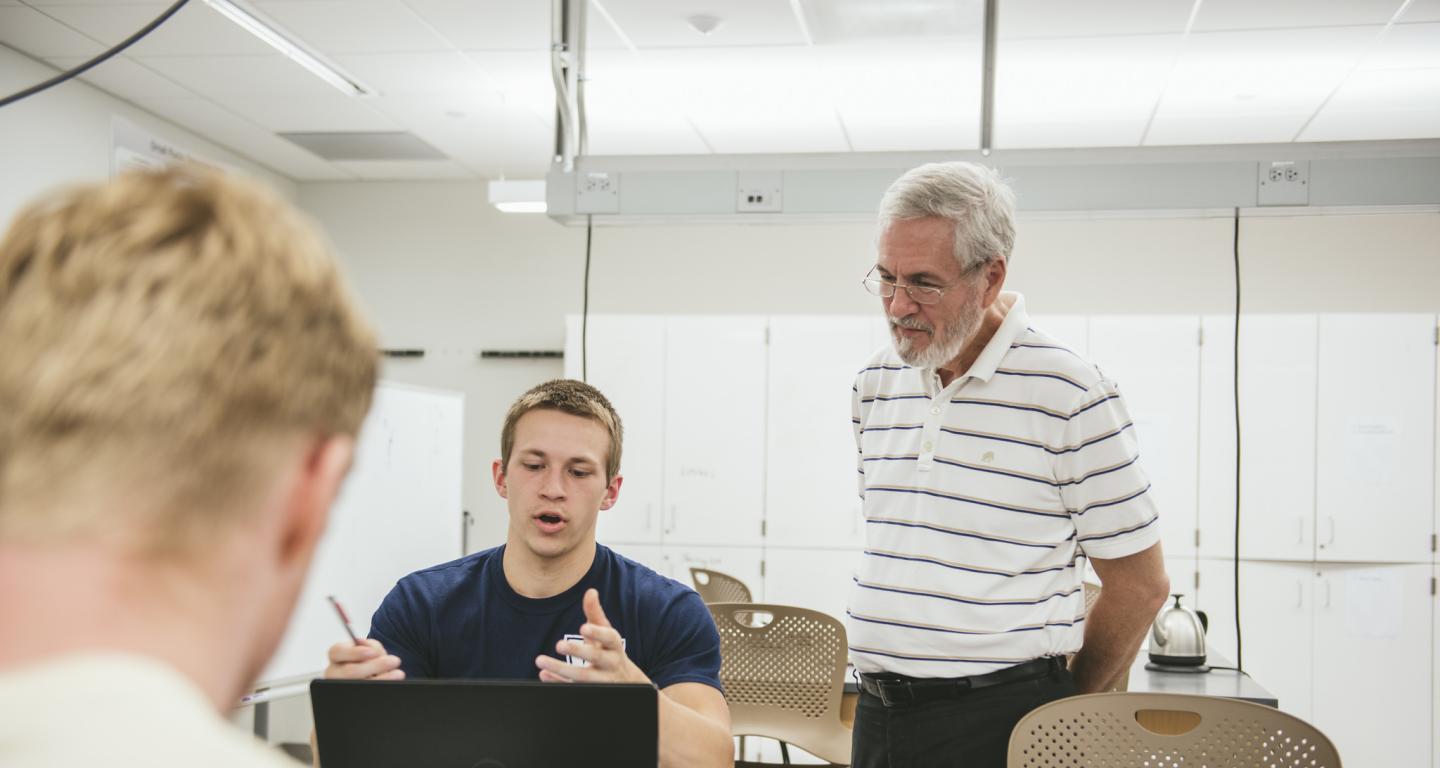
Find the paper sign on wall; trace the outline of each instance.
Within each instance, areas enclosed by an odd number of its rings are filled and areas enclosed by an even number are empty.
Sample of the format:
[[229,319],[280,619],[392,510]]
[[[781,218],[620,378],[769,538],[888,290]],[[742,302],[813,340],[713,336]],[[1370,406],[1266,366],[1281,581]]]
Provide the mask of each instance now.
[[1345,608],[1345,619],[1348,635],[1360,637],[1394,638],[1400,636],[1402,625],[1402,586],[1398,575],[1390,569],[1347,573],[1344,577],[1342,590]]

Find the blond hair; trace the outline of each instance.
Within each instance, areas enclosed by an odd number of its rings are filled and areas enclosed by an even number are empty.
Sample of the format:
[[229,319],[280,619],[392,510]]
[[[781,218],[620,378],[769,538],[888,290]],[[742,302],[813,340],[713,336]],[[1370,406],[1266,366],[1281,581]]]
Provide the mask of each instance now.
[[260,185],[194,165],[155,172],[129,172],[110,182],[76,187],[47,196],[20,212],[0,246],[0,539],[49,539],[118,532],[153,550],[185,550],[252,503],[260,481],[274,468],[276,440],[308,435],[356,435],[369,407],[378,366],[375,336],[353,305],[324,239],[290,207]]
[[553,410],[593,420],[606,429],[609,439],[609,449],[606,460],[606,476],[607,482],[619,474],[622,447],[623,429],[620,418],[607,398],[595,388],[583,382],[569,379],[554,379],[533,387],[514,402],[508,410],[501,433],[501,465],[508,470],[515,439],[517,421],[527,412],[538,409]]

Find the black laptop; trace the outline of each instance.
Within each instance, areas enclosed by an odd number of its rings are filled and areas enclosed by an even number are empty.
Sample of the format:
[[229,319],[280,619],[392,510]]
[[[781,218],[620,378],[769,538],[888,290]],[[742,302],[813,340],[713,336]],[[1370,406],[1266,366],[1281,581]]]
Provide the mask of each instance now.
[[645,684],[595,684],[473,680],[362,681],[316,679],[310,685],[320,763],[326,768],[558,768],[566,766],[603,766],[655,768],[658,763],[657,690]]

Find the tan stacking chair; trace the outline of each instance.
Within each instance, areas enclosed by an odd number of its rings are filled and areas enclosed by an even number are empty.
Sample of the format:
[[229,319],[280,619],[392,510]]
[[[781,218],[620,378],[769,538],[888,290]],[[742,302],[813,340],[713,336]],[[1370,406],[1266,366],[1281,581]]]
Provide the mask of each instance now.
[[[1102,589],[1101,585],[1087,581],[1082,582],[1085,605],[1085,614],[1087,618]],[[1130,672],[1130,668],[1128,665],[1109,690],[1115,692],[1122,692],[1127,691]],[[1075,658],[1072,653],[1067,659],[1067,664]]]
[[[749,603],[715,603],[708,605],[721,638],[722,665],[720,675],[731,716],[733,736],[762,736],[793,744],[834,765],[850,764],[851,730],[841,722],[840,713],[848,651],[845,628],[839,620],[821,612],[792,606]],[[755,764],[738,762],[736,767]]]
[[749,602],[753,599],[751,591],[745,583],[737,578],[721,572],[702,568],[691,567],[690,572],[695,588],[705,603],[732,602]]
[[1010,737],[1007,767],[1012,768],[1042,768],[1077,765],[1092,768],[1114,768],[1202,766],[1211,768],[1340,768],[1340,759],[1332,742],[1313,725],[1280,710],[1236,699],[1180,694],[1136,693],[1102,693],[1060,699],[1037,708],[1020,720]]

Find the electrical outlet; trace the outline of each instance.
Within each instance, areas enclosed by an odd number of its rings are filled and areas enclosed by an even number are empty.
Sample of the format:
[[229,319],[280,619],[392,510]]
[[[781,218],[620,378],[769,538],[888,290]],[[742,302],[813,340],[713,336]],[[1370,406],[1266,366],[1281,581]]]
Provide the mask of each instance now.
[[578,179],[576,187],[576,202],[575,213],[580,214],[619,213],[619,175],[607,172],[583,172]]
[[737,195],[736,212],[781,212],[783,208],[783,175],[779,171],[767,172],[740,172],[737,176]]
[[1267,164],[1261,164],[1257,198],[1259,206],[1278,206],[1309,205],[1309,161],[1275,161]]

